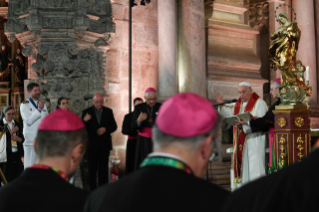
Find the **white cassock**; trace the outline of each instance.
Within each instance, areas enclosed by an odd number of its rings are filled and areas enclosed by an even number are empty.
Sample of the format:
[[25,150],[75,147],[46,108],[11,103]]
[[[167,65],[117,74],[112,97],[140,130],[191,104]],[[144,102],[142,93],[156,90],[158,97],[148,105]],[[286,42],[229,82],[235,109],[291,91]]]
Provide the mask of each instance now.
[[[266,134],[263,132],[258,132],[252,133],[250,126],[243,125],[243,133],[247,134],[247,138],[243,153],[243,157],[241,181],[240,183],[233,183],[234,189],[238,189],[242,185],[257,179],[265,175],[265,150]],[[260,97],[257,101],[255,106],[251,112],[252,116],[257,117],[263,117],[268,109],[266,104]],[[229,116],[234,115],[235,102],[231,104],[227,104],[223,106],[221,110],[219,109],[220,114],[224,116]],[[240,113],[244,113],[245,108],[248,102],[243,102],[240,109]]]
[[[24,101],[20,106],[20,111],[23,121],[23,134],[25,138],[25,140],[23,144],[24,148],[24,167],[25,169],[30,166],[36,162],[36,154],[34,150],[34,140],[36,137],[38,129],[38,127],[42,120],[48,113],[46,105],[44,105],[44,109],[40,112],[28,99],[28,101]],[[37,104],[37,102],[34,103]]]

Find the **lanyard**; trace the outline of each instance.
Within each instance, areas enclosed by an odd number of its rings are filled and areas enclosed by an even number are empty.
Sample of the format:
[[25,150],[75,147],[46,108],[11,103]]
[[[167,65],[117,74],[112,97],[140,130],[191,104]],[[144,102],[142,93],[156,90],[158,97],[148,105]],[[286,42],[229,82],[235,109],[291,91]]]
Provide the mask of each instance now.
[[150,158],[146,158],[141,165],[141,167],[149,166],[153,165],[158,166],[166,166],[182,170],[188,174],[192,174],[192,172],[190,168],[187,165],[180,161],[172,158],[160,157],[148,157]]
[[38,109],[38,107],[35,103],[31,97],[30,96],[29,100],[33,106],[37,109]]
[[65,173],[58,169],[53,168],[45,165],[39,164],[34,164],[28,168],[39,169],[52,170],[60,176],[63,180],[67,181],[67,177]]
[[[11,124],[12,122],[12,129],[10,127],[8,123],[7,122],[7,127],[10,133],[11,129],[12,130],[15,125],[12,121]],[[16,133],[12,134],[15,135],[16,135]]]

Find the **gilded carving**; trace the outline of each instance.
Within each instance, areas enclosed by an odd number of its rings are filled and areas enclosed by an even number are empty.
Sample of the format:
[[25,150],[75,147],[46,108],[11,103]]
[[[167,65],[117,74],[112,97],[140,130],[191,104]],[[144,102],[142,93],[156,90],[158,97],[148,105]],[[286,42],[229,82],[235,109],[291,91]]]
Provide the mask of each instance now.
[[303,77],[303,73],[305,69],[301,62],[296,60],[296,56],[298,50],[301,33],[301,31],[298,26],[297,22],[289,20],[289,16],[285,13],[280,13],[278,16],[278,21],[281,26],[275,32],[271,34],[271,39],[274,40],[268,51],[268,55],[270,60],[270,64],[271,68],[275,70],[279,69],[281,73],[281,86],[279,90],[280,100],[281,98],[281,104],[288,104],[293,103],[297,104],[302,103],[306,96],[311,96],[312,88],[306,84]]
[[302,127],[304,124],[304,120],[300,115],[299,117],[295,117],[294,122],[297,127]]
[[287,122],[285,117],[281,117],[279,118],[278,118],[277,122],[278,126],[280,126],[282,128],[286,126]]
[[302,153],[303,148],[304,150],[304,141],[302,140],[301,133],[297,139],[296,143],[298,144],[297,147],[298,151],[299,151],[297,155],[299,157],[299,161],[301,161],[301,160],[304,156]]
[[280,161],[281,166],[283,167],[285,165],[286,151],[286,147],[285,147],[287,142],[283,135],[282,134],[279,142],[280,146],[279,149],[281,150],[280,155],[281,156],[279,156],[281,160]]

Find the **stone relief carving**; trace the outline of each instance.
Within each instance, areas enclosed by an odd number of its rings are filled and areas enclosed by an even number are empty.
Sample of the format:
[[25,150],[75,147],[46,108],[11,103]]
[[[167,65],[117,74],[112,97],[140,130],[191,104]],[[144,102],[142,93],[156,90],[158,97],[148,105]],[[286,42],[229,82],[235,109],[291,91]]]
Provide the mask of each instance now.
[[106,51],[109,47],[108,43],[111,39],[111,35],[115,32],[115,26],[113,22],[111,0],[32,0],[30,4],[28,0],[10,0],[9,4],[8,21],[5,25],[5,33],[11,43],[17,38],[23,47],[22,52],[24,56],[33,58],[34,63],[30,67],[36,74],[36,82],[40,83],[42,98],[49,106],[52,111],[55,107],[56,101],[61,96],[68,98],[72,110],[78,114],[86,107],[95,93],[99,92],[106,96],[104,88],[105,70],[104,64]]
[[249,5],[249,22],[251,27],[257,29],[264,26],[264,25],[268,25],[269,21],[268,22],[269,16],[269,5],[268,3],[265,3],[261,4]]

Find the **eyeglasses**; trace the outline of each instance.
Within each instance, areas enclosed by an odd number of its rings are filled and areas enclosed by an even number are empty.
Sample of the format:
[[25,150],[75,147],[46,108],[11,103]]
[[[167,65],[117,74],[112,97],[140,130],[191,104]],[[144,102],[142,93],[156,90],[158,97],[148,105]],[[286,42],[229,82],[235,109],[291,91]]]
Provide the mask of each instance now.
[[151,98],[153,99],[146,99],[147,102],[156,101],[156,98]]

